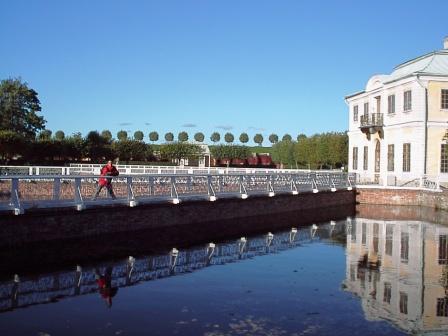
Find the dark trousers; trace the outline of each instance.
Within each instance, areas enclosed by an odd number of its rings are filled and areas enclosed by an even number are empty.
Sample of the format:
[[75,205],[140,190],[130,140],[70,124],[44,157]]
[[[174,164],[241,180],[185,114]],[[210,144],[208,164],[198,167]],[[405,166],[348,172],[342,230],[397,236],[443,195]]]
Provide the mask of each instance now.
[[112,186],[113,185],[109,184],[104,185],[98,184],[95,194],[93,198],[94,199],[96,199],[101,191],[104,187],[107,189],[109,195],[112,199],[116,199],[116,197],[113,191]]

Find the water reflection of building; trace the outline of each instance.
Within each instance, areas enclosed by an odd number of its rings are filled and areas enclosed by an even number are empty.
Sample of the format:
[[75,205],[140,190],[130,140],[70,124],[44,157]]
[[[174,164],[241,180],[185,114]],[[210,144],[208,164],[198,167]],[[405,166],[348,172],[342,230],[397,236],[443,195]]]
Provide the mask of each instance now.
[[400,328],[409,332],[420,334],[430,333],[441,334],[446,334],[448,326],[448,227],[420,221],[388,221],[357,218],[348,221],[347,230],[347,270],[345,285],[347,290],[359,296],[367,319],[372,320],[386,320],[390,321]]

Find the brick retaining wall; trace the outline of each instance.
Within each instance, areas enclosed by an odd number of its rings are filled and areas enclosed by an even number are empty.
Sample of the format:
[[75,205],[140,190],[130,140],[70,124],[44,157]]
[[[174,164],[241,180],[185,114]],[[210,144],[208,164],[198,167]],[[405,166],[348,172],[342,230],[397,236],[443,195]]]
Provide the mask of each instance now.
[[302,213],[306,211],[325,214],[325,207],[333,207],[342,206],[354,212],[355,198],[355,191],[338,191],[334,192],[305,193],[297,195],[280,195],[273,197],[250,197],[246,200],[236,199],[221,199],[216,202],[202,201],[184,202],[178,205],[168,204],[155,204],[141,205],[134,208],[118,205],[89,209],[79,212],[72,209],[52,209],[28,210],[22,215],[2,214],[0,221],[0,247],[21,245],[27,243],[100,236],[105,234],[153,229],[204,223],[220,220],[233,220],[256,216],[275,218],[276,214],[289,213],[296,213],[291,219],[291,226],[304,222],[301,217]]
[[356,199],[357,203],[362,204],[392,205],[407,206],[420,206],[433,208],[435,209],[448,210],[448,191],[438,192],[425,191],[421,190],[405,189],[381,188],[358,188],[356,192]]

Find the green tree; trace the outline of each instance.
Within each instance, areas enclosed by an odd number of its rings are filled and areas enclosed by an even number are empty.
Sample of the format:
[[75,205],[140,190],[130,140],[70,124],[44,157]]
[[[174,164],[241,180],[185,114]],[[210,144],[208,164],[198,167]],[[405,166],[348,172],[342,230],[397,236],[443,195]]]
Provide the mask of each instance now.
[[271,144],[275,144],[279,142],[278,141],[279,139],[277,134],[271,134],[269,137],[269,142],[270,140]]
[[61,141],[65,139],[65,133],[61,130],[57,130],[59,131],[56,131],[54,136],[56,140]]
[[294,154],[295,146],[295,142],[284,140],[286,141],[281,141],[277,143],[272,146],[272,158],[275,163],[279,163],[283,166],[287,166],[290,168],[295,168],[295,161]]
[[307,137],[305,134],[301,133],[302,134],[298,134],[297,139],[297,141],[301,141],[302,139],[306,139]]
[[139,130],[135,132],[134,135],[134,140],[141,141],[143,141],[144,135],[145,134],[141,131]]
[[249,137],[247,133],[241,133],[239,137],[240,142],[244,144],[248,142],[249,141]]
[[37,113],[41,111],[40,101],[39,101],[37,92],[28,87],[27,83],[22,82],[20,79],[13,79],[11,78],[0,81],[0,130],[5,130],[15,132],[24,137],[30,139],[34,139],[37,132],[45,128],[45,122],[46,122],[42,116],[38,116]]
[[50,130],[44,129],[46,130],[42,130],[38,135],[38,139],[41,140],[49,140],[51,139],[52,131]]
[[205,137],[203,133],[201,132],[199,132],[195,134],[194,137],[195,141],[199,142],[203,142]]
[[4,163],[8,164],[9,160],[13,158],[16,155],[20,155],[24,153],[26,143],[24,137],[20,134],[14,131],[8,130],[0,130],[0,156]]
[[101,136],[98,131],[90,131],[87,135],[85,141],[85,145],[84,149],[85,151],[85,155],[89,157],[93,162],[97,162],[102,161],[106,158],[110,158],[112,155],[112,151],[106,139]]
[[113,142],[112,141],[112,133],[108,130],[103,130],[101,133],[102,138],[106,140],[109,143]]
[[282,141],[292,141],[292,136],[290,134],[286,134],[282,137]]
[[225,142],[230,143],[232,143],[234,140],[234,135],[232,133],[228,132],[227,132],[224,137],[225,141]]
[[119,130],[121,131],[117,132],[117,138],[119,141],[123,141],[128,139],[128,133],[124,130]]
[[178,134],[178,141],[183,142],[189,141],[188,140],[189,137],[187,132],[183,131]]
[[160,150],[161,157],[164,159],[176,160],[178,164],[181,159],[192,158],[197,157],[203,153],[201,146],[195,144],[191,144],[186,142],[174,142],[161,145]]
[[233,159],[237,158],[240,159],[244,159],[248,158],[251,154],[250,150],[247,146],[243,146],[227,144],[225,145],[218,145],[211,147],[210,146],[210,151],[213,158],[218,159]]
[[142,161],[147,159],[149,153],[148,150],[148,145],[141,141],[137,140],[123,140],[114,143],[113,147],[115,153],[121,161],[127,162],[132,160],[133,161]]
[[262,144],[264,139],[262,135],[263,134],[259,134],[259,133],[255,135],[253,139],[255,143],[257,143],[260,147]]
[[210,140],[215,143],[219,142],[220,140],[220,134],[217,132],[213,132],[211,135]]
[[155,142],[159,140],[159,136],[158,132],[154,131],[153,131],[149,133],[149,139],[151,142]]
[[164,137],[167,142],[172,142],[174,139],[174,134],[171,132],[167,132],[169,133],[166,133]]

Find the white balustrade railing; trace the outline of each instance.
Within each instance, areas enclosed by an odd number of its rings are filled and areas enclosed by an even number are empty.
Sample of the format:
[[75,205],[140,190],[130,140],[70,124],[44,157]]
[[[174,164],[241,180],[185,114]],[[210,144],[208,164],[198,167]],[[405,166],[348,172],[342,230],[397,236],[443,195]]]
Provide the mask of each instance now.
[[107,191],[104,187],[98,198],[93,200],[98,185],[99,175],[16,175],[0,176],[0,210],[11,210],[16,214],[22,214],[28,208],[69,207],[74,207],[78,210],[103,204],[115,203],[124,204],[134,207],[141,203],[160,202],[171,202],[176,204],[184,200],[206,199],[214,201],[220,198],[239,197],[244,199],[253,195],[266,195],[271,197],[282,193],[295,195],[301,192],[318,192],[324,190],[351,189],[356,179],[355,175],[338,172],[319,172],[272,173],[266,174],[259,173],[245,174],[230,173],[226,174],[171,174],[121,175],[117,177],[110,177],[116,200],[107,197]]
[[[128,175],[157,174],[229,174],[229,173],[254,174],[285,173],[295,173],[310,172],[310,170],[300,169],[287,169],[265,168],[225,167],[201,167],[179,166],[157,166],[135,165],[115,165],[121,174]],[[44,175],[100,175],[100,170],[103,165],[99,164],[72,164],[68,167],[52,166],[0,166],[0,176],[19,175],[33,175],[37,176]],[[330,170],[325,172],[335,172]]]

